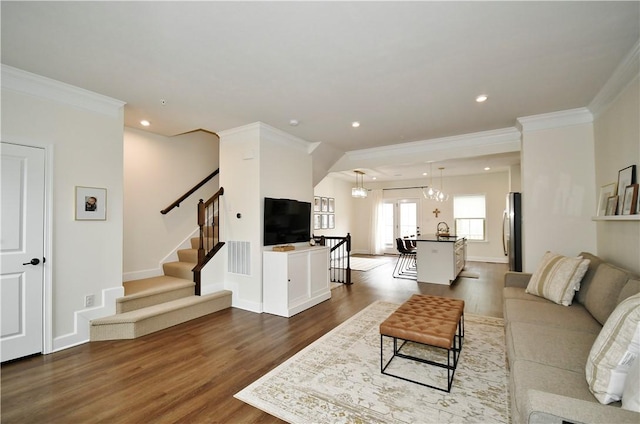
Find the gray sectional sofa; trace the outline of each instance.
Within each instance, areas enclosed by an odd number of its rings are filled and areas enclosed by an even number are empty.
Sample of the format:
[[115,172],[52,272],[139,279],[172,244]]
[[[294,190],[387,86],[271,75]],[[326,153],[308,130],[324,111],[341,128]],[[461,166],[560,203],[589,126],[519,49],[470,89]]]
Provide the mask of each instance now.
[[603,405],[590,393],[585,374],[585,366],[592,346],[606,320],[619,302],[640,291],[640,279],[627,271],[612,265],[589,253],[580,253],[585,258],[591,261],[571,306],[563,306],[525,292],[531,273],[506,272],[503,303],[507,354],[510,376],[511,415],[513,423],[640,423],[640,413],[622,409],[619,402]]

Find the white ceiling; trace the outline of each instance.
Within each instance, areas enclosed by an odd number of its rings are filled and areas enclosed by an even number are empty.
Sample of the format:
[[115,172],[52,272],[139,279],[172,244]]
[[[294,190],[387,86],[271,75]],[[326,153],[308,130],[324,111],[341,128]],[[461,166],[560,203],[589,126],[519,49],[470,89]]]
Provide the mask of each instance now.
[[[140,128],[140,119],[152,121],[149,131],[170,136],[201,128],[216,132],[260,121],[309,141],[326,143],[343,152],[512,127],[520,117],[587,106],[640,37],[640,2],[628,2],[170,2],[1,2],[2,63],[125,101],[125,125]],[[370,170],[393,175],[405,167]],[[490,99],[481,105],[473,99],[484,92]],[[349,125],[356,120],[362,123],[356,130]],[[289,126],[291,118],[300,121],[299,126]]]

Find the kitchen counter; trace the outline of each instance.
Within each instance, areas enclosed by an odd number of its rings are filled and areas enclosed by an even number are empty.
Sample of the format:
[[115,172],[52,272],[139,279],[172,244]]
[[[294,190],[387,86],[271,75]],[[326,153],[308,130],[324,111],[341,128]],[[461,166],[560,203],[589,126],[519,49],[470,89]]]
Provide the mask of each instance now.
[[465,266],[466,258],[466,238],[454,235],[446,236],[440,236],[433,234],[420,236],[416,240],[416,249],[417,281],[431,283],[449,285],[455,279]]
[[461,237],[454,235],[445,236],[441,236],[434,234],[427,234],[429,235],[424,235],[417,238],[416,241],[419,242],[423,241],[432,242],[455,242],[466,238],[459,236]]

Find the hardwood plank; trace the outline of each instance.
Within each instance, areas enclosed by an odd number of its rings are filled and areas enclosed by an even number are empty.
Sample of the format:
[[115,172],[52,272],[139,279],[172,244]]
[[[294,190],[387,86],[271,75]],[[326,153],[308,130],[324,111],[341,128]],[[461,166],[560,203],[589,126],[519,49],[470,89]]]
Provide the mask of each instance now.
[[268,314],[258,314],[231,308],[134,340],[93,342],[45,356],[35,356],[1,365],[1,414],[3,423],[145,423],[149,422],[160,423],[278,423],[282,421],[233,398],[234,394],[376,300],[383,300],[400,303],[415,293],[420,293],[454,297],[464,299],[467,313],[502,317],[502,278],[507,268],[505,264],[468,263],[467,269],[480,275],[477,279],[459,278],[451,286],[421,283],[391,278],[395,257],[385,257],[386,264],[366,272],[353,271],[353,285],[333,289],[331,299],[288,319]]

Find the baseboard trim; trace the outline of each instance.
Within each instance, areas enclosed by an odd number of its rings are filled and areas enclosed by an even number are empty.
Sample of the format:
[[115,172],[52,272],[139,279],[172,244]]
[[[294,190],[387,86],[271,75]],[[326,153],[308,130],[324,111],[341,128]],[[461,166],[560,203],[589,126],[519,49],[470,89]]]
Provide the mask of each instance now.
[[155,277],[164,275],[162,268],[157,268],[151,269],[146,270],[123,273],[122,278],[124,282],[142,279]]
[[471,256],[467,256],[466,260],[468,261],[477,262],[498,263],[508,263],[508,258],[506,257],[491,257]]
[[116,298],[124,296],[124,287],[120,286],[102,290],[102,304],[97,307],[75,311],[74,314],[74,332],[53,339],[53,349],[51,353],[77,346],[89,342],[90,338],[90,324],[91,320],[116,314]]

